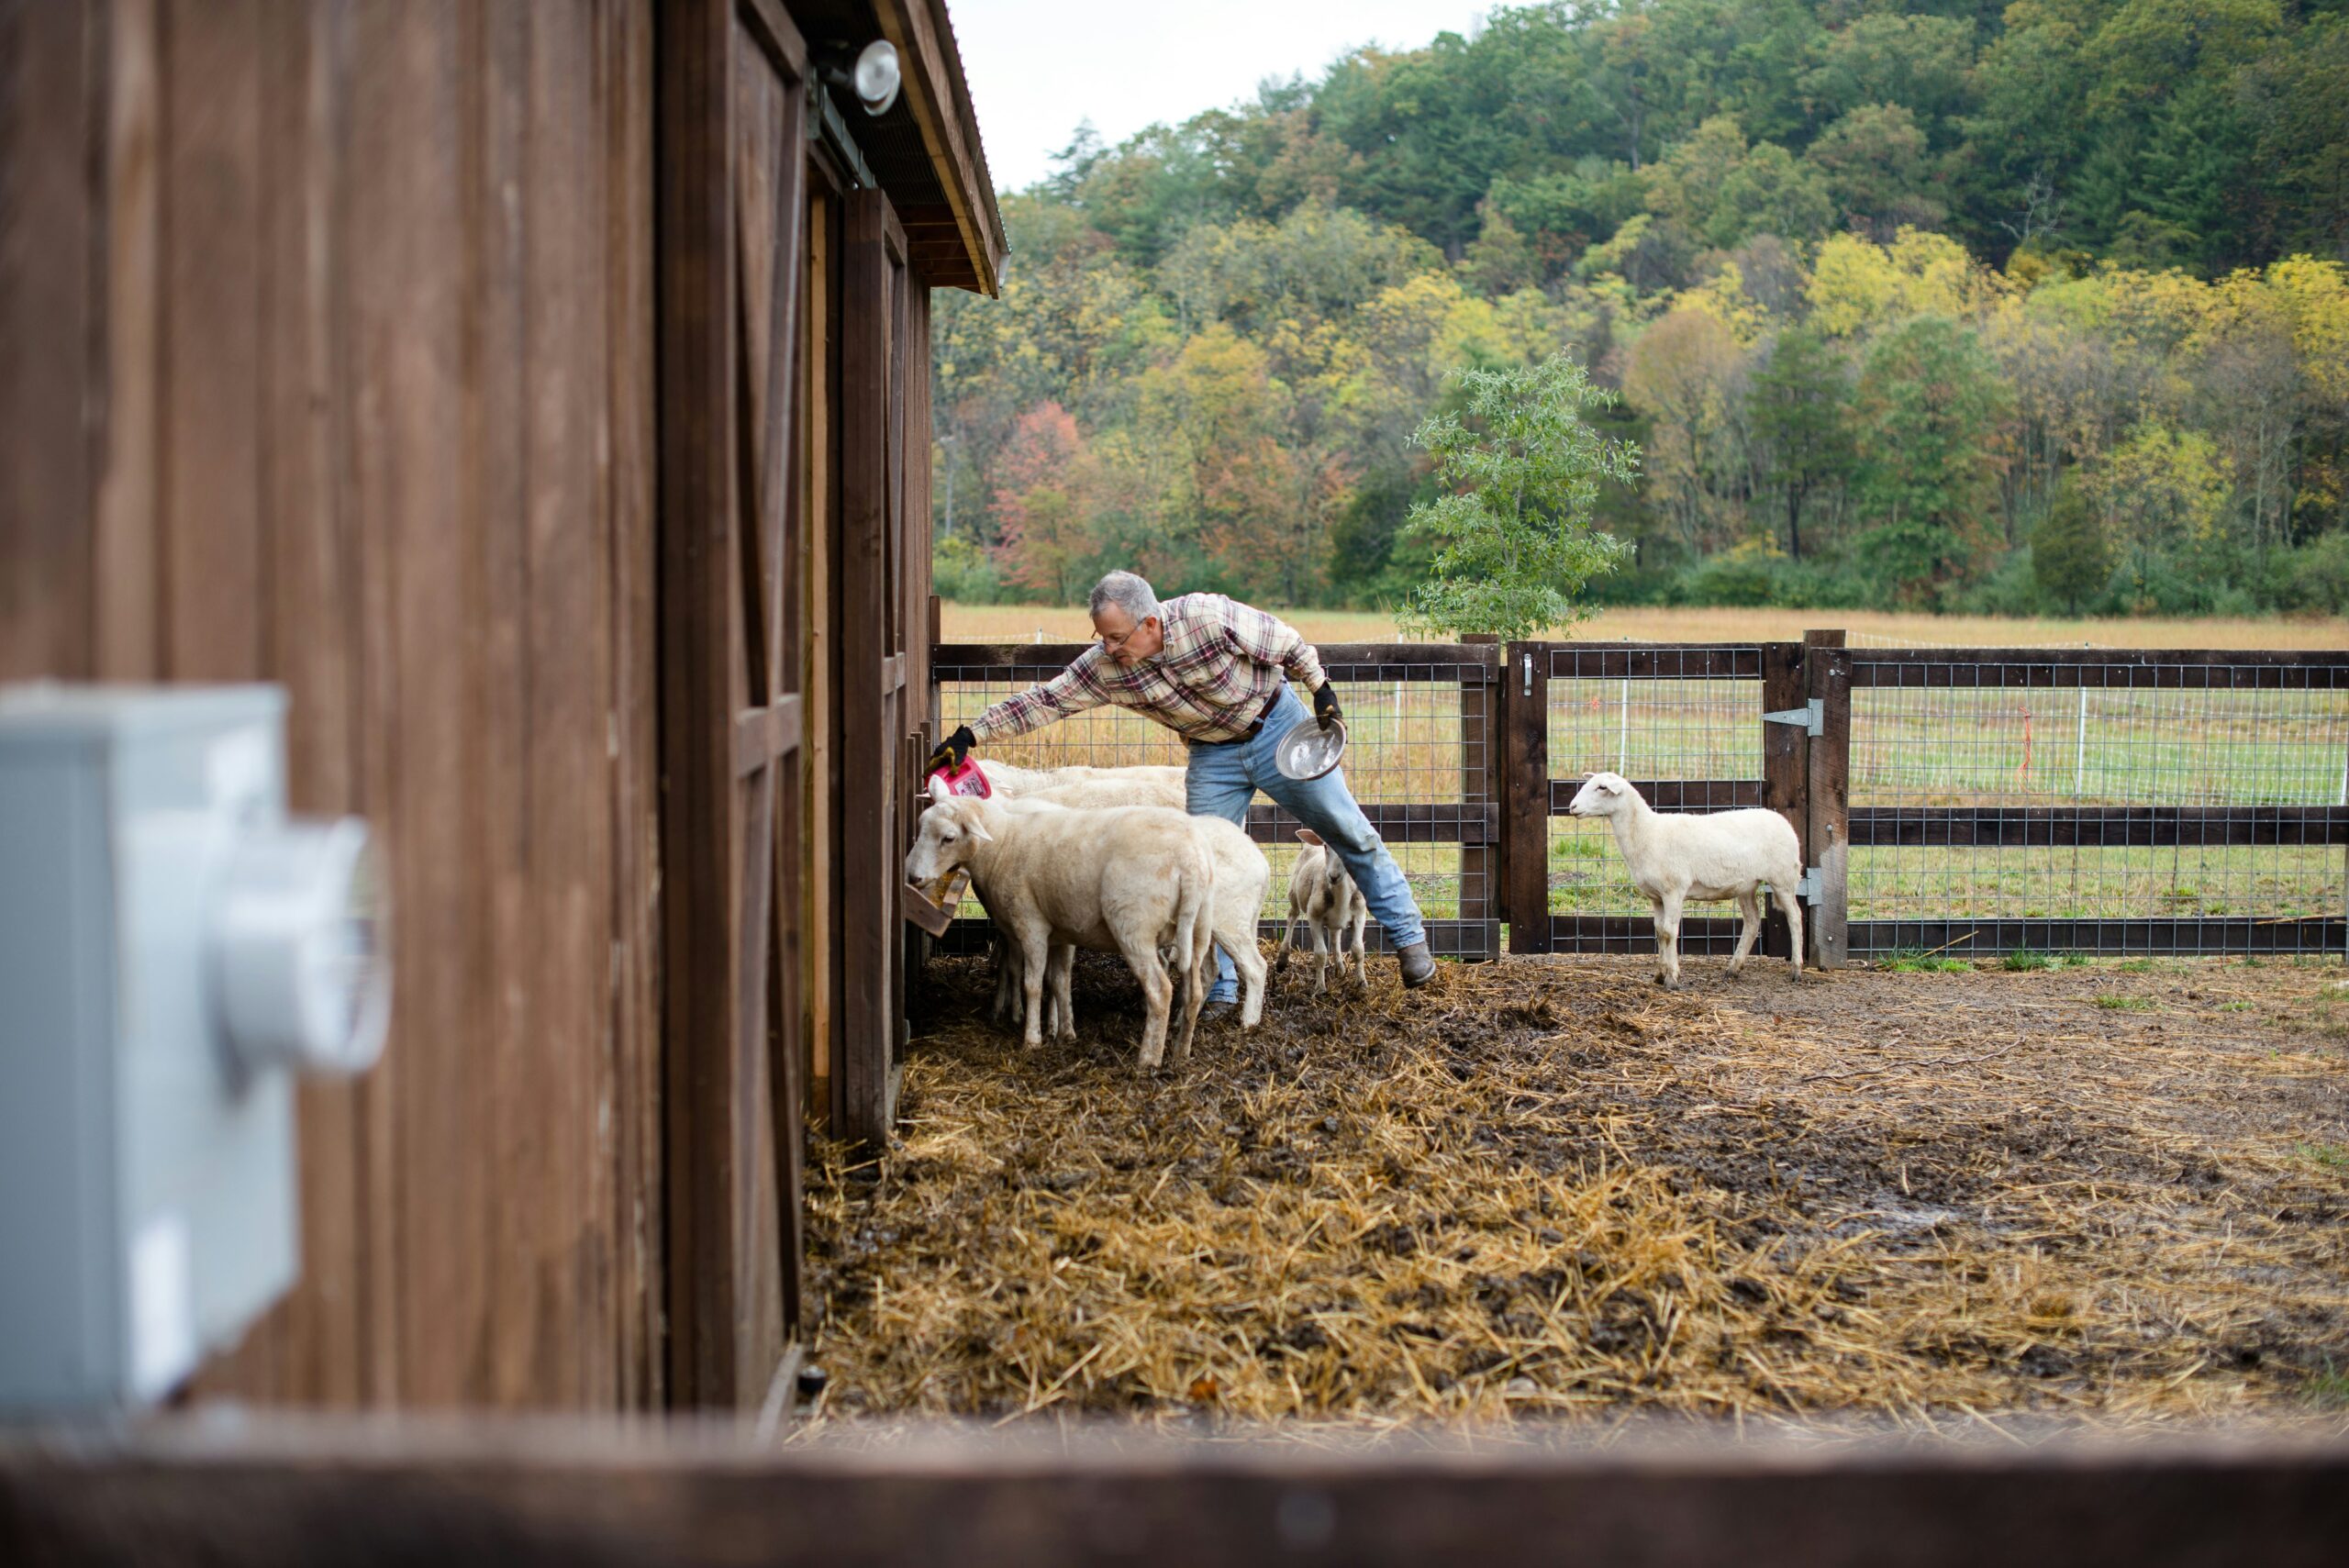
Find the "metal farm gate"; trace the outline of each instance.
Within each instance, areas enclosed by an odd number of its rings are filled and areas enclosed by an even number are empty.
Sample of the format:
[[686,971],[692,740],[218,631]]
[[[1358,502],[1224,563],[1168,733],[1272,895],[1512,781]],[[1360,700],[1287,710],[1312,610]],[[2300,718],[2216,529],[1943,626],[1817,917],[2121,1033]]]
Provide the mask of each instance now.
[[[1603,826],[1561,819],[1580,777],[1604,767],[1631,777],[1660,810],[1702,811],[1762,804],[1787,814],[1803,841],[1810,962],[1909,952],[2335,953],[2349,942],[2343,845],[2349,845],[2349,654],[2325,651],[2038,649],[1847,649],[1842,632],[1812,632],[1804,643],[1687,644],[1514,643],[1509,650],[1508,828],[1512,951],[1652,951],[1653,927]],[[1735,944],[1735,918],[1687,919],[1681,940],[1687,951],[1727,952]],[[1768,951],[1785,953],[1783,923],[1772,916]]]

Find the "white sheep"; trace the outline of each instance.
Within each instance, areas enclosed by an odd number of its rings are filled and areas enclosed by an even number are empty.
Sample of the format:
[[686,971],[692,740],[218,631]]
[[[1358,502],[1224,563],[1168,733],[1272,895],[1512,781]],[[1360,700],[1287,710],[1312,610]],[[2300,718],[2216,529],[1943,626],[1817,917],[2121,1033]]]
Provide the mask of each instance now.
[[[1186,808],[1186,770],[1174,766],[1139,766],[1106,768],[1076,763],[1051,769],[1028,769],[988,758],[976,762],[995,799],[1004,802],[1041,799],[1074,808],[1100,808],[1148,805]],[[994,944],[996,965],[993,1017],[999,1027],[1017,1028],[1021,1024],[1016,978],[1021,963],[1001,920],[995,920]],[[1065,996],[1065,964],[1055,968],[1048,1007]],[[1057,1030],[1071,1024],[1048,1018],[1047,1028]],[[994,916],[983,887],[976,889],[981,901]]]
[[[996,796],[1011,800],[1045,795],[1063,804],[1086,807],[1112,806],[1157,805],[1183,810],[1186,805],[1186,770],[1181,766],[1150,765],[1106,767],[1074,764],[1046,770],[1028,769],[984,758],[977,764]],[[1075,788],[1085,791],[1084,798],[1066,798],[1063,793]]]
[[[1161,807],[1130,807],[1117,810],[1013,812],[1001,802],[953,795],[941,780],[932,780],[931,801],[904,869],[908,882],[932,888],[961,868],[987,889],[991,913],[1016,945],[1023,975],[1026,1046],[1041,1044],[1045,969],[1055,940],[1122,954],[1142,988],[1148,1009],[1139,1060],[1145,1070],[1158,1066],[1164,1056],[1174,988],[1157,950],[1172,943],[1186,979],[1186,1018],[1173,1057],[1178,1062],[1187,1058],[1213,951],[1214,860],[1186,815]],[[1056,1022],[1068,1036],[1074,1033],[1064,1015]]]
[[[1255,934],[1271,872],[1264,854],[1242,828],[1220,818],[1195,815],[1186,817],[1215,860],[1217,882],[1211,926],[1216,940],[1232,959],[1241,984],[1241,1020],[1243,1029],[1253,1029],[1261,1020],[1267,970]],[[998,803],[1015,815],[1058,809],[1097,810],[1114,808],[1102,803],[1107,784],[1085,782],[1038,791]],[[1073,1028],[1069,984],[1073,950],[1056,944],[1048,967],[1047,1028]],[[1008,1026],[1015,1019],[1018,1003],[1008,981],[1018,960],[1008,957],[998,975],[996,1017]]]
[[1761,931],[1762,917],[1758,888],[1766,882],[1789,925],[1795,978],[1802,975],[1803,917],[1795,891],[1803,873],[1798,840],[1792,826],[1774,809],[1750,808],[1707,814],[1659,814],[1620,774],[1603,771],[1589,776],[1568,806],[1570,815],[1609,818],[1634,884],[1653,905],[1658,948],[1658,980],[1667,988],[1677,988],[1679,973],[1677,941],[1685,900],[1735,899],[1743,923],[1729,973],[1736,976]]
[[1313,829],[1298,828],[1296,836],[1305,844],[1293,868],[1290,884],[1290,926],[1281,948],[1280,961],[1284,968],[1301,925],[1310,931],[1317,963],[1315,995],[1326,992],[1330,953],[1334,953],[1341,979],[1346,962],[1345,934],[1352,929],[1357,983],[1367,987],[1364,934],[1368,915],[1367,901],[1348,873],[1341,858]]

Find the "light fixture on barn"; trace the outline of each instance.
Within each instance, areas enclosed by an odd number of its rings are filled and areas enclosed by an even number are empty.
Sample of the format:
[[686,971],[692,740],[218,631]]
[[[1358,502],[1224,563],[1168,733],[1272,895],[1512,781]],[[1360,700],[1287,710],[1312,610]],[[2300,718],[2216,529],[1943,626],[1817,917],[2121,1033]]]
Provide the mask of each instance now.
[[885,39],[874,39],[852,55],[847,45],[834,45],[818,56],[818,73],[826,83],[852,94],[868,117],[880,117],[896,104],[902,83],[900,61],[896,48]]

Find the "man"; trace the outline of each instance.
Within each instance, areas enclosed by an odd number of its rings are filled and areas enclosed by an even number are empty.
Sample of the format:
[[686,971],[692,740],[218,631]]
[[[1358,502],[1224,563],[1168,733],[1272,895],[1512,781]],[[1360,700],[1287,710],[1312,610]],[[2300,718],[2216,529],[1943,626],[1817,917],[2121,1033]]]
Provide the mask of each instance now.
[[[959,728],[932,753],[930,769],[960,763],[974,745],[1024,735],[1052,721],[1107,704],[1141,713],[1177,731],[1187,741],[1187,806],[1191,814],[1218,816],[1242,827],[1258,788],[1319,834],[1340,856],[1397,952],[1404,984],[1417,988],[1434,977],[1421,916],[1402,873],[1347,788],[1341,769],[1311,782],[1288,779],[1275,765],[1276,743],[1308,714],[1290,688],[1291,678],[1314,692],[1313,716],[1325,729],[1340,717],[1340,706],[1314,650],[1294,628],[1267,614],[1214,594],[1196,593],[1161,603],[1147,582],[1132,573],[1111,572],[1093,588],[1088,607],[1099,640],[1054,678],[990,706],[974,724]],[[1208,1017],[1228,1013],[1238,995],[1230,958],[1218,949],[1218,978],[1208,997]]]

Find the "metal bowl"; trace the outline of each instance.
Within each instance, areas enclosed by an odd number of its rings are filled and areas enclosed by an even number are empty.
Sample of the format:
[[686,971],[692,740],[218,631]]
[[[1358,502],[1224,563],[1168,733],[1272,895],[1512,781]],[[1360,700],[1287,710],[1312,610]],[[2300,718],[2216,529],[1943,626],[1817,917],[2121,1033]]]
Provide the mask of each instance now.
[[1325,731],[1315,717],[1300,718],[1275,744],[1275,766],[1283,775],[1293,780],[1308,781],[1325,776],[1339,766],[1346,745],[1346,731],[1342,719],[1334,720]]

